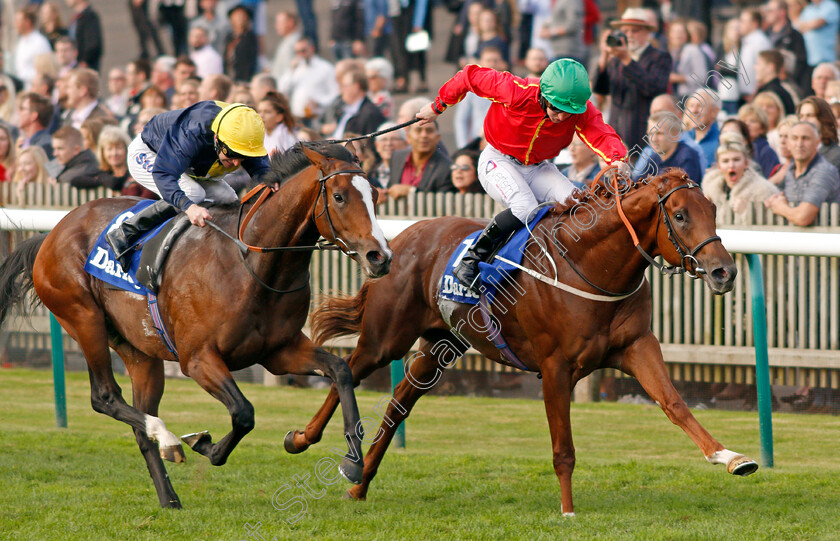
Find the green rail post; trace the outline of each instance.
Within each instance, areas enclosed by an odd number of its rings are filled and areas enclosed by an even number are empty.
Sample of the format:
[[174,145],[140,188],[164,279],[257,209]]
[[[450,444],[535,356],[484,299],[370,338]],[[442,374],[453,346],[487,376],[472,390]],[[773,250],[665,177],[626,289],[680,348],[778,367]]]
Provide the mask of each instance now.
[[753,314],[755,350],[756,358],[756,380],[760,429],[761,457],[763,466],[769,468],[774,467],[772,423],[772,397],[770,384],[765,300],[762,268],[759,256],[755,254],[745,254],[749,265]]
[[50,321],[51,341],[54,387],[56,426],[62,428],[67,428],[67,413],[66,402],[65,379],[64,353],[62,339],[62,330],[58,322],[52,313],[50,313]]
[[[396,386],[404,379],[404,371],[403,360],[395,360],[390,364],[391,376],[391,395],[393,399]],[[397,447],[404,448],[406,443],[405,422],[403,421],[397,429],[393,439],[393,444]]]

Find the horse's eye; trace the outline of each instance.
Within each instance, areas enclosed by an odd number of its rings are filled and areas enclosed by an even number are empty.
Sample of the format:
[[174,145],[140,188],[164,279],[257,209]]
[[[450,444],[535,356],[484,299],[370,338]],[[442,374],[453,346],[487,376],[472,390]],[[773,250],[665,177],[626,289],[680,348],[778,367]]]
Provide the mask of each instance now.
[[680,211],[679,211],[674,214],[674,218],[676,222],[684,222],[685,220],[684,214]]
[[339,194],[337,193],[333,195],[334,200],[338,203],[342,203],[344,202],[344,198]]

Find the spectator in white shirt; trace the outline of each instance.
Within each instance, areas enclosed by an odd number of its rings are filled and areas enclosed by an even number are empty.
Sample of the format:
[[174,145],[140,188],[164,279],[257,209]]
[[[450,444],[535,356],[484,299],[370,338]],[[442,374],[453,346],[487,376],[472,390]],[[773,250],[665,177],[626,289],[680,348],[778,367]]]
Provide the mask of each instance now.
[[302,35],[299,23],[299,19],[297,15],[290,11],[281,11],[276,15],[275,24],[275,30],[280,38],[275,54],[271,68],[271,73],[277,81],[288,71],[295,54],[294,49],[295,45]]
[[19,37],[15,46],[14,55],[15,74],[24,84],[27,90],[36,74],[34,60],[38,55],[51,53],[52,49],[49,42],[37,29],[37,11],[28,5],[27,7],[19,8],[15,14],[15,29]]
[[315,48],[310,38],[303,37],[297,41],[294,48],[295,56],[289,69],[278,83],[278,88],[280,92],[290,97],[291,110],[294,115],[305,122],[320,117],[324,110],[338,95],[338,88],[333,65],[315,54]]
[[207,33],[204,28],[196,26],[189,31],[188,39],[191,50],[190,57],[196,66],[196,75],[203,79],[211,75],[223,73],[223,61],[222,56],[209,44]]
[[740,17],[741,48],[738,69],[745,72],[738,75],[738,86],[740,93],[743,98],[751,97],[757,89],[756,64],[760,52],[771,49],[772,45],[765,33],[761,29],[762,17],[758,9],[750,8],[742,11]]

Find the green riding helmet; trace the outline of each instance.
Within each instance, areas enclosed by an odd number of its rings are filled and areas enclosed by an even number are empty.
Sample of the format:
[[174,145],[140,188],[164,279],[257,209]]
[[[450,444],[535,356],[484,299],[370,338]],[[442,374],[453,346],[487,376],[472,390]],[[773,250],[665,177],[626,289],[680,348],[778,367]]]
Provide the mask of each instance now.
[[550,105],[556,109],[573,114],[580,114],[586,112],[587,102],[591,95],[590,81],[587,71],[581,63],[568,58],[562,58],[551,63],[545,70],[540,78],[540,90],[543,96]]

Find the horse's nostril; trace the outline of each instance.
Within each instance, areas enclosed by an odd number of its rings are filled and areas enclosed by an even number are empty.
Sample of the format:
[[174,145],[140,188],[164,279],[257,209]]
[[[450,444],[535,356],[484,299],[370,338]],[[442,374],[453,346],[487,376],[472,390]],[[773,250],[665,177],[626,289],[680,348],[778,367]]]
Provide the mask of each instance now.
[[719,282],[724,282],[730,277],[728,272],[725,268],[721,267],[713,270],[711,273],[713,279]]
[[379,251],[373,251],[367,252],[366,257],[368,261],[372,264],[380,264],[384,262],[385,256]]

